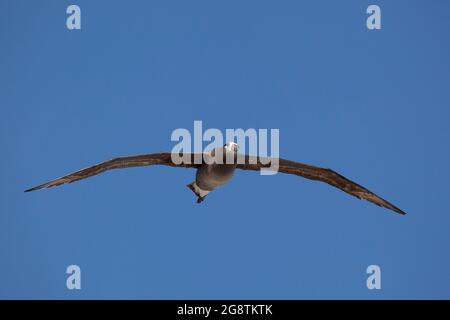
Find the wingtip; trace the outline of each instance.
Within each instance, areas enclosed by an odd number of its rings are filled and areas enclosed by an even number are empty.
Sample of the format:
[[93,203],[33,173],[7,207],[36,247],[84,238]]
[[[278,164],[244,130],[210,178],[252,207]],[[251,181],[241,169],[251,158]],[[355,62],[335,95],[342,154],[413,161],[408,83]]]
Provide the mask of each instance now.
[[38,185],[40,186],[36,186],[28,189],[23,192],[27,192],[26,193],[41,189],[47,186],[43,185]]
[[401,215],[406,215],[407,213],[399,208],[394,206],[391,207],[393,208],[388,208],[395,212]]

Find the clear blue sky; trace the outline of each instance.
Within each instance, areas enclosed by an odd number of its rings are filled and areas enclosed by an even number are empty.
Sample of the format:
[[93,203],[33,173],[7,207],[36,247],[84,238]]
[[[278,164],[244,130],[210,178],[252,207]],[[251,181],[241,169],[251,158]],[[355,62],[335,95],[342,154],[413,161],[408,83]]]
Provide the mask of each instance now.
[[[450,84],[449,1],[107,1],[23,1],[1,0],[0,11],[0,298],[356,298],[450,298],[450,201],[449,192]],[[110,172],[75,184],[32,193],[22,193],[28,187],[115,156],[171,150],[170,133],[176,128],[192,128],[193,120],[202,120],[206,128],[279,128],[281,157],[332,168],[365,186],[409,212],[405,217],[356,199],[326,185],[287,175],[261,176],[255,172],[238,172],[230,184],[216,191],[199,206],[186,184],[193,180],[194,170],[161,167],[149,167]],[[382,30],[370,32],[366,27],[366,7],[374,2],[382,9]],[[66,30],[66,7],[75,2],[82,9],[82,31]],[[82,290],[66,290],[66,266],[77,263],[82,269]],[[382,269],[382,290],[366,289],[366,268],[375,263]]]

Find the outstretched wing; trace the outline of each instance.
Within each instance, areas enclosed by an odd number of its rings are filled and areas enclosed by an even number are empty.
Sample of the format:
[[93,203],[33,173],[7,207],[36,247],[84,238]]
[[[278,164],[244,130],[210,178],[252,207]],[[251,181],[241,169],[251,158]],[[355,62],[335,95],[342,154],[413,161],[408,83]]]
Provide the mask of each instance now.
[[[301,176],[308,179],[321,181],[340,189],[345,192],[360,199],[364,199],[377,205],[394,211],[400,214],[406,214],[405,212],[362,186],[352,181],[332,170],[282,159],[279,159],[279,172]],[[240,165],[238,161],[237,168],[244,170],[259,170],[262,168],[267,168],[270,166],[268,159],[263,160],[260,158],[245,156],[245,163]]]
[[24,192],[28,192],[44,188],[48,188],[74,182],[80,180],[99,174],[108,170],[132,167],[156,165],[162,165],[178,167],[193,168],[200,166],[194,163],[194,154],[184,154],[185,157],[190,157],[190,161],[186,161],[180,164],[175,164],[172,160],[172,153],[155,153],[153,154],[147,154],[134,156],[120,157],[114,158],[86,168],[69,174],[59,178],[34,187],[27,190]]

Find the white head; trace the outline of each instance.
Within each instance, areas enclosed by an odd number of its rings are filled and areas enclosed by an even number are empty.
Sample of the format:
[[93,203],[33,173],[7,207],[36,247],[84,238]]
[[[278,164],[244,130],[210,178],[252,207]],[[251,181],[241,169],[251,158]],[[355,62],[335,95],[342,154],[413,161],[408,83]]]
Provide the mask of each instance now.
[[233,142],[227,142],[224,146],[224,150],[227,152],[232,152],[237,153],[239,148],[237,144]]

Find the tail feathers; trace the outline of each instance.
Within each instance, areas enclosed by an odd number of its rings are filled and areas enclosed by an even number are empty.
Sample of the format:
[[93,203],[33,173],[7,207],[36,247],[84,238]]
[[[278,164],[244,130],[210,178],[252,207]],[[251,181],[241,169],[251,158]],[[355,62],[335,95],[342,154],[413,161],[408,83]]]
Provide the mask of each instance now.
[[197,186],[195,182],[193,182],[189,184],[188,183],[187,187],[194,192],[195,195],[197,195],[197,203],[201,203],[209,192],[201,189]]
[[197,199],[197,202],[198,204],[202,202],[206,196],[202,197],[199,196]]

